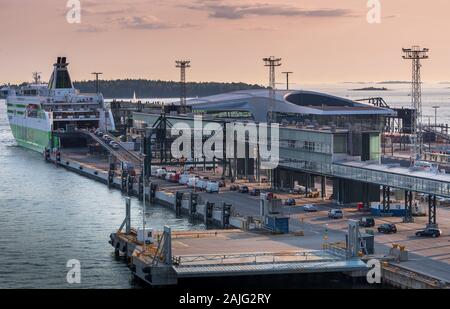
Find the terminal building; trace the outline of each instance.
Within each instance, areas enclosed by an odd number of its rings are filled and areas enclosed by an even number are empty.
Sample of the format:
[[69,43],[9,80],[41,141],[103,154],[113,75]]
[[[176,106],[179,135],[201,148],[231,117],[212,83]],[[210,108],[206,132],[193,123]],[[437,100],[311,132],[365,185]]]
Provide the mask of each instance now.
[[[305,170],[326,174],[330,174],[332,163],[342,161],[353,161],[381,163],[381,134],[386,117],[395,116],[395,112],[389,109],[361,103],[330,95],[311,91],[276,91],[274,99],[270,96],[270,92],[266,90],[254,90],[250,91],[242,91],[192,100],[188,102],[194,112],[211,115],[216,118],[235,119],[240,117],[258,122],[266,122],[270,109],[274,113],[276,121],[281,124],[280,135],[280,165],[274,174],[273,180],[276,187],[283,188],[293,188],[295,182],[303,184],[308,188],[316,183],[314,174],[304,174]],[[348,203],[362,201],[368,196],[370,200],[379,201],[380,189],[378,185],[368,186],[349,180],[335,181],[335,196],[341,203]]]
[[[275,96],[267,89],[235,92],[188,100],[187,103],[193,113],[186,117],[192,119],[193,114],[204,114],[204,122],[211,121],[221,122],[250,121],[258,123],[267,122],[269,113],[280,126],[280,164],[271,174],[274,187],[281,188],[293,188],[295,182],[311,189],[321,183],[322,194],[325,194],[325,183],[328,179],[333,181],[333,199],[343,204],[362,202],[368,205],[372,202],[379,202],[383,191],[383,207],[389,210],[389,198],[386,192],[391,188],[405,190],[405,202],[408,207],[408,192],[416,192],[439,196],[450,197],[450,177],[436,170],[414,169],[402,168],[396,165],[381,165],[381,135],[387,118],[396,116],[396,112],[390,109],[321,93],[310,91],[275,91]],[[251,177],[259,171],[254,159],[240,160],[235,165],[235,177]],[[137,112],[133,114],[134,126],[152,126],[160,116]],[[183,116],[169,116],[172,123],[183,120]],[[248,141],[247,154],[252,152],[252,142]]]

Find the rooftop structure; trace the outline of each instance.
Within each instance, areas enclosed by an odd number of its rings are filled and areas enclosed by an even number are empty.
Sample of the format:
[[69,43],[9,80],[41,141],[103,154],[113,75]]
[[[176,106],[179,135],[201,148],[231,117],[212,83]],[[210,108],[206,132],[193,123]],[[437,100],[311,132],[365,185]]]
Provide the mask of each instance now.
[[[346,99],[322,93],[302,90],[298,91],[278,90],[275,93],[273,112],[277,114],[278,121],[285,115],[334,116],[342,116],[346,115],[357,116],[392,116],[396,114],[392,110]],[[248,112],[253,120],[259,122],[266,122],[269,111],[270,92],[267,90],[250,90],[246,91],[240,91],[194,99],[189,100],[187,104],[192,107],[193,111],[202,111],[206,113],[216,113],[233,111]]]

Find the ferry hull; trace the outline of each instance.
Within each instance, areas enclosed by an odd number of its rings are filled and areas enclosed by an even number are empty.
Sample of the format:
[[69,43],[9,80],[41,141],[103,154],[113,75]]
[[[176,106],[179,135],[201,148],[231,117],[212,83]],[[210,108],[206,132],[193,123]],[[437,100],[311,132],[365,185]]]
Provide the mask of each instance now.
[[19,125],[14,124],[10,123],[11,130],[14,137],[18,145],[25,148],[42,153],[46,150],[44,149],[49,146],[51,139],[51,132]]

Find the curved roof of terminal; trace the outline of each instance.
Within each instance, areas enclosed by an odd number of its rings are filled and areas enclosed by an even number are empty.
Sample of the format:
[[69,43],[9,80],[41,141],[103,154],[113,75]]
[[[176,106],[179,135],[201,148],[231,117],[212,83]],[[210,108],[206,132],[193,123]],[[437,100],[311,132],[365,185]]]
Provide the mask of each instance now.
[[[300,90],[291,91],[283,90],[277,90],[275,96],[275,105],[273,108],[273,112],[296,114],[323,115],[395,115],[395,112],[389,109],[376,107],[368,104],[357,102],[344,98],[317,92]],[[188,100],[186,104],[191,105],[194,110],[215,111],[246,111],[252,113],[256,121],[266,121],[270,100],[269,90],[268,89],[256,90],[240,91],[199,98]]]

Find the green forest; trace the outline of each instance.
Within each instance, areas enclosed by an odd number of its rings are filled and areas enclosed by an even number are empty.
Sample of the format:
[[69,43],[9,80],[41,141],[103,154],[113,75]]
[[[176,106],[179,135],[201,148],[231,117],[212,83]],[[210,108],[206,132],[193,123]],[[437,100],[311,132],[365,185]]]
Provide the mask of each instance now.
[[[135,79],[127,79],[123,80],[99,80],[99,91],[103,94],[105,98],[132,98],[135,91],[138,98],[174,98],[179,97],[181,91],[179,82],[170,81]],[[229,83],[207,82],[191,82],[186,85],[187,91],[187,97],[199,97],[235,91],[241,90],[258,89],[264,89],[259,85],[252,85],[244,83]],[[91,93],[96,91],[96,81],[80,81],[74,83],[74,87],[78,89],[83,93]]]

